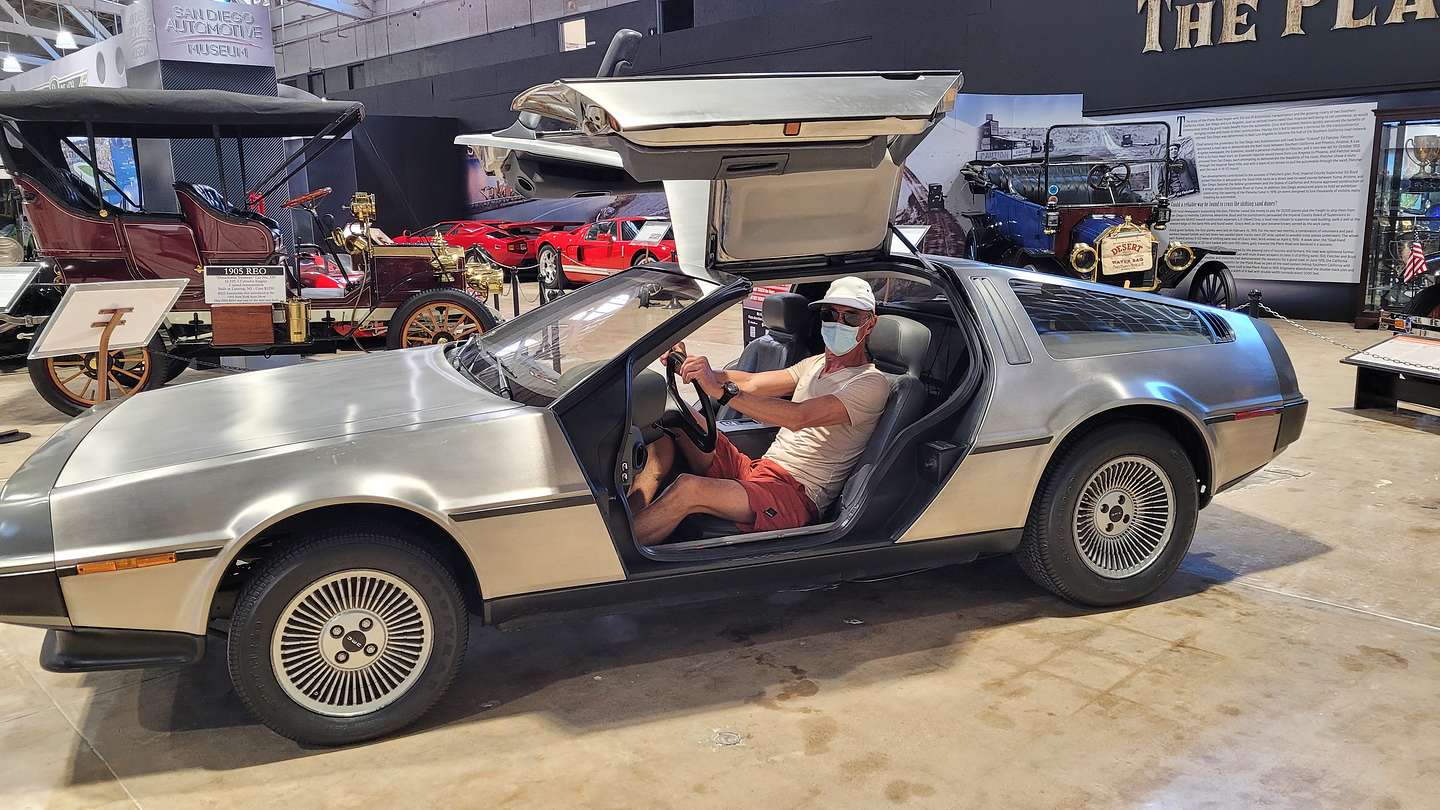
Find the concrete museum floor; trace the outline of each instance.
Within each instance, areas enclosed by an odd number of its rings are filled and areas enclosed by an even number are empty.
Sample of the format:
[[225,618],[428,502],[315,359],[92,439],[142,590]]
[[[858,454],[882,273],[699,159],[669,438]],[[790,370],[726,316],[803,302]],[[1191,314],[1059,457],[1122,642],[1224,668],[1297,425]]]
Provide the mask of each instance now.
[[[228,686],[222,644],[213,642],[205,663],[189,670],[53,675],[37,666],[42,631],[0,625],[0,807],[382,806],[715,807],[1017,807],[1244,806],[1382,808],[1433,806],[1440,763],[1440,564],[1433,548],[1440,511],[1440,416],[1408,409],[1396,416],[1350,409],[1354,370],[1338,363],[1342,350],[1278,324],[1312,405],[1304,437],[1272,465],[1204,510],[1190,555],[1170,584],[1145,604],[1109,611],[1080,610],[1038,590],[1006,559],[897,578],[732,602],[640,610],[573,621],[474,631],[466,669],[456,687],[415,729],[395,738],[341,750],[304,749],[250,721]],[[0,448],[1,479],[63,421],[35,395],[24,373],[0,374],[0,415],[36,438]],[[1383,337],[1334,324],[1312,324],[1333,337],[1361,345]]]

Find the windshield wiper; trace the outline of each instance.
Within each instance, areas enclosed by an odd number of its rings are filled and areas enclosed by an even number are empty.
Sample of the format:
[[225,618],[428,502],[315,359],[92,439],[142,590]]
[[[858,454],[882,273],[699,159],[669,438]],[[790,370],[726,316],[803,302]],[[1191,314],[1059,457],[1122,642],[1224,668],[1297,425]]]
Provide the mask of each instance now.
[[473,374],[469,369],[470,360],[466,355],[473,347],[480,357],[489,359],[495,368],[498,379],[498,392],[509,399],[514,400],[509,382],[502,363],[498,355],[486,348],[483,343],[479,342],[479,333],[470,335],[455,353],[455,362],[457,367],[473,378]]

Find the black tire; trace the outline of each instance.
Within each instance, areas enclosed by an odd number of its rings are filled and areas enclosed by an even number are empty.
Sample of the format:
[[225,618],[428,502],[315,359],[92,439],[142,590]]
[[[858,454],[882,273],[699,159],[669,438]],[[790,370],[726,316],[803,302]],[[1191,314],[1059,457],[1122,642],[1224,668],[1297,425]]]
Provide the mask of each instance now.
[[171,355],[161,357],[168,362],[164,369],[163,380],[162,384],[167,384],[172,381],[190,367],[190,359]]
[[536,270],[542,303],[546,303],[557,298],[573,286],[564,273],[563,259],[559,251],[549,244],[544,244],[538,249]]
[[1406,308],[1406,314],[1424,317],[1440,317],[1440,292],[1440,283],[1421,289],[1412,297]]
[[[275,732],[298,742],[317,745],[346,745],[393,733],[420,718],[448,691],[462,666],[468,634],[469,612],[452,572],[426,549],[382,531],[334,530],[294,543],[260,564],[239,595],[231,621],[228,642],[228,669],[236,692],[251,713]],[[325,694],[325,679],[316,680],[310,696],[326,714],[301,704],[289,691],[303,687],[307,667],[320,666],[338,672],[341,653],[372,657],[376,661],[398,662],[402,645],[389,645],[383,619],[371,620],[368,634],[360,631],[365,619],[362,610],[319,617],[327,628],[340,627],[342,635],[332,645],[329,632],[315,630],[313,644],[304,634],[303,622],[291,623],[287,654],[300,685],[286,673],[277,674],[271,646],[291,604],[327,578],[335,588],[349,581],[345,573],[370,583],[401,581],[422,603],[430,622],[429,652],[416,664],[412,653],[397,695],[376,692],[392,702],[347,717],[339,713],[356,709],[353,695]],[[380,670],[362,663],[354,667],[357,679],[378,674]],[[323,657],[327,645],[336,646],[334,662]],[[311,644],[313,654],[302,649]]]
[[[72,416],[80,414],[94,404],[98,391],[95,373],[90,366],[97,354],[93,352],[88,354],[28,360],[27,370],[38,394],[49,404],[61,412]],[[164,357],[164,344],[158,333],[142,351],[111,352],[111,364],[124,357],[128,363],[117,370],[112,366],[110,378],[118,384],[123,380],[126,396],[160,387],[167,381],[165,374],[169,369],[169,363]],[[70,378],[67,363],[81,363],[85,369],[76,368],[80,376]],[[73,386],[84,386],[93,382],[96,389],[86,397],[86,390],[75,390]]]
[[[1198,510],[1198,495],[1193,464],[1173,436],[1149,422],[1126,421],[1104,426],[1063,446],[1051,463],[1036,494],[1016,556],[1021,568],[1038,584],[1065,599],[1087,605],[1110,606],[1142,599],[1166,582],[1180,564],[1192,541]],[[1139,471],[1140,502],[1145,514],[1124,512],[1135,508],[1135,499],[1120,512],[1097,508],[1109,502],[1112,509],[1125,503],[1124,492],[1104,491],[1107,486],[1125,487],[1105,477],[1104,467],[1121,477]],[[1160,531],[1154,509],[1156,493],[1164,496],[1164,488],[1155,486],[1161,475],[1169,482],[1168,533]],[[1150,546],[1152,535],[1159,540],[1147,554],[1135,551],[1127,557],[1105,549],[1132,548],[1137,541]],[[1112,526],[1117,536],[1102,535]],[[1092,520],[1093,527],[1082,526],[1085,519]],[[1102,575],[1095,566],[1107,569]]]
[[[387,325],[386,336],[386,349],[412,348],[418,346],[449,342],[465,338],[476,329],[467,323],[465,319],[472,320],[482,334],[498,325],[499,319],[483,301],[468,292],[452,288],[436,288],[412,296],[393,314]],[[423,311],[448,313],[454,312],[459,320],[442,328],[427,320],[428,326],[422,326],[419,322],[425,318],[419,315]]]
[[1187,294],[1188,300],[1205,305],[1228,310],[1238,305],[1237,286],[1233,276],[1227,266],[1219,262],[1208,262],[1202,264],[1197,270]]
[[655,256],[647,251],[640,251],[633,256],[630,266],[631,268],[647,263],[656,261]]

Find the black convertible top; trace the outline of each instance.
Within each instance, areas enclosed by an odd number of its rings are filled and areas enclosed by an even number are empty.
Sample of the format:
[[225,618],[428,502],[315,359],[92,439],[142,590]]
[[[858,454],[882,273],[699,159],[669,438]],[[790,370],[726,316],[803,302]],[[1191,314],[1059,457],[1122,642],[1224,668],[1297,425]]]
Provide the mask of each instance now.
[[265,96],[218,90],[161,90],[122,88],[64,88],[0,93],[0,115],[22,124],[41,123],[57,129],[85,135],[89,124],[95,136],[149,138],[211,138],[214,125],[222,127],[222,137],[313,136],[342,119],[349,119],[331,134],[340,135],[363,119],[363,106],[359,102],[331,101]]

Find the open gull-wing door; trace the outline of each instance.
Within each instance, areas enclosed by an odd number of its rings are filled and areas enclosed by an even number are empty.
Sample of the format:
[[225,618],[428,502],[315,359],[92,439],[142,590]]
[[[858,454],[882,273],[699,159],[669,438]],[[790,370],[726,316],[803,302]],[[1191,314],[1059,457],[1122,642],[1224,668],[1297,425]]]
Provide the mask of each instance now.
[[533,122],[538,117],[559,126],[554,131],[518,124],[495,135],[461,135],[456,142],[477,150],[488,172],[504,177],[515,189],[532,196],[568,196],[582,191],[622,193],[666,187],[682,263],[710,267],[883,252],[904,160],[934,124],[952,108],[963,77],[954,71],[895,73],[789,74],[568,80],[533,88],[517,97],[512,107]]

